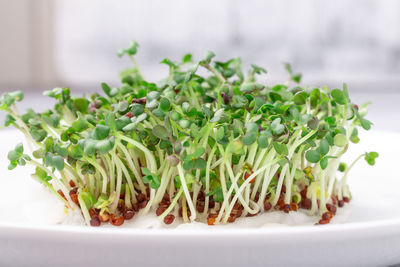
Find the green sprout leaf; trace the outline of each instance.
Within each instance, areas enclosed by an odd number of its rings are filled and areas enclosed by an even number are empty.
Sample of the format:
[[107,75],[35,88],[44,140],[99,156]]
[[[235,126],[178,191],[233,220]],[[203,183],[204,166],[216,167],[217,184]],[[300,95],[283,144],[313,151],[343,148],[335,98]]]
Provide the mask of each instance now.
[[164,126],[158,125],[156,125],[152,130],[153,135],[160,139],[164,140],[168,140],[169,134],[167,130]]
[[321,155],[318,151],[314,150],[308,150],[305,155],[307,160],[312,163],[316,163],[320,161],[321,157]]
[[370,152],[365,154],[365,159],[368,164],[372,166],[375,165],[375,159],[380,156],[379,155],[377,152]]
[[346,102],[346,97],[342,90],[337,89],[333,89],[331,92],[331,94],[334,100],[338,103],[342,105],[346,104],[347,100]]

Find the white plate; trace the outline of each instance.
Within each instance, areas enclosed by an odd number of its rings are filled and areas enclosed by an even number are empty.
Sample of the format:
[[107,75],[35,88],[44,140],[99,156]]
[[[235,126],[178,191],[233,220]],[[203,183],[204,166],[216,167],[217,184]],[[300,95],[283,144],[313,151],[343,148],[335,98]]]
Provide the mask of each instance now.
[[93,228],[70,225],[57,225],[63,213],[62,208],[51,195],[29,177],[29,169],[19,167],[10,173],[6,168],[7,164],[6,154],[22,137],[14,131],[0,131],[0,266],[119,266],[129,264],[133,266],[205,266],[210,265],[245,266],[385,266],[400,263],[400,182],[398,154],[400,150],[400,134],[383,132],[370,132],[361,136],[362,142],[352,148],[346,158],[350,159],[362,152],[374,150],[380,153],[376,166],[370,167],[363,161],[352,171],[349,183],[353,196],[346,222],[320,226],[308,225],[294,226],[293,215],[286,215],[280,218],[285,225],[274,227],[259,222],[273,216],[267,213],[259,217],[247,218],[229,226],[209,227],[188,226],[171,229],[116,228],[110,227]]

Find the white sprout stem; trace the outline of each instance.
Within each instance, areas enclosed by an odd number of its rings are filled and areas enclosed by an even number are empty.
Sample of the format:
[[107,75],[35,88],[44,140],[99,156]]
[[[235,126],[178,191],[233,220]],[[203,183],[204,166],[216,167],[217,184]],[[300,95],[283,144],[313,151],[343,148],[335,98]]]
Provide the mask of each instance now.
[[[309,188],[308,186],[308,190],[310,190],[311,195],[311,199],[312,205],[310,210],[309,213],[310,214],[312,215],[315,214],[318,208],[317,197],[317,190],[316,185],[317,184],[313,183],[312,184]],[[308,195],[308,192],[307,193]]]
[[[233,176],[232,178],[231,176],[232,185],[228,191],[226,197],[225,196],[223,202],[221,205],[220,211],[216,219],[216,222],[219,222],[221,219],[224,213],[225,211],[225,214],[228,210],[228,205],[229,199],[235,187],[234,185],[235,185],[241,174],[242,173],[237,173],[236,177],[232,175],[234,174],[228,173]],[[242,196],[241,197],[241,198],[243,201],[244,206],[248,206],[247,205]],[[237,186],[236,184],[236,188],[238,188]],[[226,212],[225,210],[226,208]]]
[[186,182],[183,169],[181,163],[178,163],[177,167],[179,176],[181,183],[181,187],[182,187],[191,212],[190,220],[193,221],[196,219],[196,210],[190,197],[190,195]]
[[187,215],[187,204],[186,199],[184,194],[181,198],[182,215],[182,216],[184,223],[186,223],[190,222],[190,221]]
[[248,157],[246,161],[247,162],[252,166],[253,166],[254,158],[256,154],[258,146],[256,142],[253,144],[252,144],[249,152]]
[[60,171],[60,174],[62,178],[62,180],[67,189],[70,190],[71,187],[68,181],[68,178],[66,176],[65,170],[61,170],[63,171]]
[[[193,191],[193,195],[192,200],[193,198],[193,203],[194,207],[197,207],[197,199],[199,192],[201,188],[197,183],[193,183],[192,185]],[[200,169],[197,169],[196,172],[195,177],[195,181],[197,181],[198,182],[200,178]]]
[[285,204],[290,204],[291,200],[291,193],[292,189],[291,189],[293,182],[294,177],[296,169],[299,164],[301,160],[300,158],[302,154],[302,152],[301,154],[303,148],[300,148],[300,149],[296,155],[295,156],[292,163],[292,169],[290,173],[289,171],[289,177],[287,177],[285,181],[286,191],[285,198],[284,200]]
[[123,145],[118,142],[117,144],[124,154],[129,166],[135,177],[135,178],[139,185],[141,192],[144,193],[146,192],[146,188],[136,167],[135,166],[135,165],[128,150]]
[[98,172],[97,171],[94,175],[96,179],[95,178],[96,183],[95,196],[98,197],[100,195],[101,191],[101,174]]
[[102,193],[106,193],[107,191],[108,178],[106,173],[103,167],[99,164],[98,164],[97,160],[89,158],[90,157],[85,157],[83,158],[91,164],[95,166],[96,168],[100,173],[103,179],[102,188]]
[[247,153],[247,147],[248,146],[244,147],[244,153],[240,158],[238,163],[235,167],[234,165],[234,171],[237,172],[238,172],[243,165],[244,161],[245,161]]
[[253,169],[258,169],[258,168],[263,160],[264,160],[264,156],[267,150],[268,149],[262,149],[259,153],[256,158],[258,159],[255,161]]
[[282,168],[279,178],[278,183],[276,190],[276,192],[273,200],[271,204],[274,206],[276,205],[278,201],[280,196],[283,183],[284,180],[289,166],[289,164],[285,164]]
[[129,186],[126,186],[125,189],[125,193],[124,202],[127,208],[131,209],[132,207],[131,198]]
[[[327,189],[329,197],[332,196],[335,182],[336,180],[336,173],[340,164],[340,158],[342,154],[346,151],[346,149],[342,149],[344,150],[338,152],[336,155],[337,158],[331,160],[331,162],[327,170],[327,176],[329,180],[328,187],[328,189]],[[333,154],[337,152],[337,150],[339,149],[335,148]]]
[[83,181],[81,175],[76,172],[69,164],[66,164],[64,165],[66,170],[67,171],[71,174],[71,178],[76,185],[78,185],[78,178],[81,181]]
[[161,182],[160,186],[157,190],[153,203],[154,203],[154,206],[158,205],[161,201],[161,200],[164,196],[165,192],[166,187],[167,188],[171,174],[174,170],[174,168],[173,167],[169,167],[169,165],[167,165],[161,177]]
[[151,188],[150,189],[150,198],[147,204],[144,209],[141,210],[141,213],[144,214],[148,213],[151,207],[153,207],[153,203],[155,196],[155,189]]
[[[109,175],[110,179],[109,185],[110,189],[110,192],[113,192],[115,189],[115,166],[112,161],[108,155],[105,155],[101,157],[106,160],[105,161],[107,165],[106,167],[108,170]],[[103,161],[104,163],[104,160]]]
[[138,142],[130,138],[124,136],[120,134],[118,134],[118,137],[123,140],[135,146],[142,151],[146,156],[146,160],[148,164],[149,168],[152,173],[156,173],[157,169],[157,165],[153,155],[148,149]]
[[339,191],[339,200],[341,200],[343,196],[343,194],[342,192],[344,187],[347,183],[347,179],[349,171],[353,168],[353,166],[366,154],[362,154],[356,158],[352,163],[345,171],[340,182]]
[[[233,209],[234,205],[239,197],[242,193],[242,192],[245,188],[250,182],[254,177],[266,169],[266,167],[262,167],[249,176],[249,178],[245,180],[243,184],[240,187],[233,198],[229,206],[228,211],[225,216],[228,216],[229,218],[230,212]],[[257,207],[259,210],[259,206],[257,205],[255,205],[255,211],[249,212],[252,214],[254,214],[258,212]]]
[[95,193],[95,183],[93,174],[89,174],[88,177],[89,175],[89,190],[92,195],[96,194]]
[[276,172],[279,168],[279,164],[275,164],[273,165],[269,165],[273,167],[271,167],[269,173],[267,172],[265,172],[265,174],[261,192],[259,197],[258,204],[259,206],[263,207],[263,203],[267,193],[268,187],[271,182],[272,179],[276,173]]
[[[236,176],[234,176],[231,166],[231,164],[229,161],[225,163],[228,171],[229,176],[232,182],[231,188],[227,194],[226,200],[229,201],[229,198],[233,191],[234,190],[238,191],[239,189],[238,184],[237,186],[237,181],[242,174],[243,176],[243,172],[241,171],[236,174]],[[251,210],[251,209],[248,205],[248,200],[245,200],[243,196],[241,195],[239,195],[239,200],[244,208],[245,211],[250,213],[254,214],[255,210]],[[262,175],[262,171],[258,173]],[[266,168],[266,167],[267,166],[263,167]],[[249,179],[251,176],[248,178]]]
[[[229,208],[228,203],[229,205],[229,199],[234,189],[233,182],[233,180],[235,184],[236,182],[239,178],[241,174],[242,173],[237,173],[237,175],[236,176],[232,178],[232,185],[228,192],[227,193],[227,197],[226,197],[221,205],[220,211],[215,221],[218,222],[220,221],[223,215],[227,213]],[[240,196],[239,198],[239,202],[241,197],[242,201],[243,200],[242,204],[246,210],[247,207],[248,209],[247,203],[244,201],[243,196]]]
[[326,173],[323,169],[320,174],[320,206],[319,208],[321,213],[325,213],[323,212],[327,211],[326,205],[325,184],[325,177]]
[[221,159],[216,160],[214,164],[213,162],[213,165],[211,165],[210,169],[214,169],[220,165],[223,161],[223,158],[219,158]]
[[206,194],[205,200],[205,204],[204,208],[203,215],[207,214],[208,210],[209,202],[209,196],[208,196],[210,188],[210,169],[213,169],[211,168],[210,167],[211,163],[214,157],[215,152],[216,150],[216,146],[214,146],[211,150],[210,155],[209,153],[208,159],[206,165],[205,184],[205,196]]
[[83,216],[85,220],[86,225],[90,225],[90,218],[91,218],[88,210],[86,206],[85,202],[82,197],[81,194],[78,194],[78,201],[80,205],[80,208],[83,214]]
[[133,202],[136,203],[137,201],[136,196],[136,192],[134,188],[132,180],[128,171],[126,167],[120,159],[115,155],[116,165],[117,167],[121,168],[123,173],[125,176],[127,182],[130,189],[131,194]]
[[[121,168],[117,166],[116,170],[117,172],[117,181],[116,188],[114,192],[116,192],[116,196],[114,201],[113,202],[110,207],[110,211],[114,214],[116,210],[118,205],[118,202],[120,198],[121,189],[122,181],[122,172]],[[112,161],[115,163],[117,163],[117,161],[115,153],[112,153]]]
[[164,172],[162,177],[161,178],[161,183],[160,187],[157,191],[154,201],[154,205],[156,205],[160,203],[166,191],[168,185],[175,172],[176,168],[172,167],[171,167],[166,171]]
[[222,158],[223,159],[222,164],[219,165],[220,169],[220,180],[223,196],[225,199],[227,192],[226,182],[225,173],[225,163],[227,159],[227,154],[223,149],[222,145],[219,145],[218,143],[218,147],[221,154]]
[[[253,190],[251,195],[251,199],[255,200],[254,199],[258,191],[258,189],[262,181],[264,182],[265,181],[261,178],[264,176],[260,175],[258,176],[257,176],[255,181],[254,184]],[[275,153],[275,150],[273,149],[270,150],[265,157],[264,157],[266,150],[265,148],[264,152],[265,150],[263,157],[262,163],[266,165],[270,166],[270,162],[272,158]],[[255,167],[258,168],[258,167],[259,166]],[[256,164],[257,166],[257,161]],[[271,155],[272,153],[272,157]]]

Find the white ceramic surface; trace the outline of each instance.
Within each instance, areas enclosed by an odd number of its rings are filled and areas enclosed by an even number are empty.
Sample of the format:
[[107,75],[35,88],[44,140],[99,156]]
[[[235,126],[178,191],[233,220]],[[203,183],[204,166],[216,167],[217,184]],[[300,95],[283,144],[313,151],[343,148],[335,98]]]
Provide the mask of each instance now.
[[[246,218],[228,226],[206,227],[200,224],[184,225],[167,229],[150,217],[152,228],[136,219],[124,228],[105,227],[93,228],[79,226],[79,222],[59,225],[64,216],[62,205],[40,185],[33,181],[29,175],[29,168],[19,168],[10,173],[6,168],[7,164],[6,154],[22,137],[14,131],[0,131],[0,266],[111,266],[234,266],[387,266],[400,263],[400,175],[396,168],[399,164],[397,155],[400,150],[400,134],[383,132],[370,132],[361,136],[362,142],[351,148],[346,158],[351,159],[361,152],[374,150],[381,153],[374,168],[361,161],[352,172],[349,183],[353,196],[353,201],[347,209],[341,211],[342,219],[325,226],[315,226],[311,223],[301,219],[301,214],[277,216],[269,214],[251,218]],[[302,226],[294,226],[300,222]]]

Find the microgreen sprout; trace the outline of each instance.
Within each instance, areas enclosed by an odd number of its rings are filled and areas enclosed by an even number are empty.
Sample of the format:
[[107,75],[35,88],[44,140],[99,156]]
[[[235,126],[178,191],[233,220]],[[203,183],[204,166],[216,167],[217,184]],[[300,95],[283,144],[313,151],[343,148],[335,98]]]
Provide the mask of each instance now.
[[18,144],[8,155],[10,171],[18,166],[32,165],[36,168],[32,177],[43,184],[71,209],[79,207],[87,224],[97,226],[104,222],[120,225],[132,217],[135,212],[146,213],[153,210],[166,223],[171,223],[175,216],[182,216],[184,221],[205,220],[210,224],[232,222],[238,217],[257,214],[272,208],[287,212],[305,209],[312,215],[323,216],[319,223],[327,223],[334,214],[332,206],[341,206],[352,197],[347,185],[348,174],[358,160],[364,158],[369,165],[374,165],[379,153],[371,152],[360,155],[349,166],[339,160],[351,144],[359,142],[358,129],[370,130],[372,123],[366,119],[366,104],[360,108],[351,102],[346,85],[341,89],[335,89],[300,86],[301,74],[294,72],[289,64],[284,64],[290,78],[284,84],[265,84],[257,82],[256,76],[268,73],[264,68],[254,65],[247,72],[243,71],[242,61],[238,58],[215,62],[215,53],[207,52],[199,62],[189,53],[180,62],[166,58],[160,62],[169,68],[168,76],[158,83],[146,81],[135,60],[139,45],[133,41],[129,47],[118,52],[119,57],[128,56],[133,62],[133,68],[121,72],[121,86],[113,87],[101,82],[102,93],[79,97],[72,96],[69,88],[56,88],[43,93],[57,102],[53,109],[38,113],[30,109],[20,115],[15,104],[24,98],[20,91],[3,94],[0,98],[0,109],[7,112],[5,126],[13,126],[22,132],[33,149],[32,156],[26,153],[22,144]]

